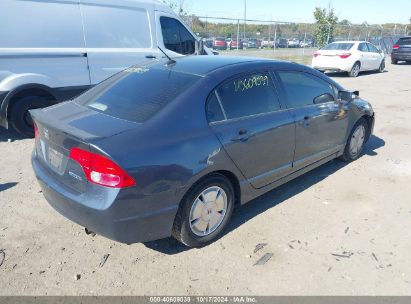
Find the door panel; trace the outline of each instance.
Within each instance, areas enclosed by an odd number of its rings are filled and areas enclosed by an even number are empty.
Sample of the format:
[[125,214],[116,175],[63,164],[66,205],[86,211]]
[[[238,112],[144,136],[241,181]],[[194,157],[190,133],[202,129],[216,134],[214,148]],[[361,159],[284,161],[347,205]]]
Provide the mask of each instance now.
[[312,163],[339,151],[343,145],[348,126],[347,107],[345,104],[337,102],[329,102],[323,104],[308,106],[302,108],[290,110],[296,121],[296,146],[294,160],[294,168],[297,169],[304,167]]
[[295,127],[293,118],[287,110],[283,110],[270,114],[232,121],[224,122],[211,125],[212,129],[224,147],[229,156],[244,175],[255,188],[260,188],[281,178],[288,174],[291,169],[294,152],[295,136]]
[[218,87],[208,100],[206,109],[211,128],[232,160],[254,188],[260,188],[269,184],[288,174],[292,167],[295,143],[295,125],[294,120],[289,111],[281,107],[278,95],[270,74],[266,72],[257,72],[239,76],[228,80]]
[[82,0],[81,5],[83,20],[86,45],[87,49],[91,83],[96,84],[118,72],[123,70],[133,65],[148,63],[158,55],[159,50],[153,48],[153,36],[154,32],[151,28],[152,21],[149,12],[150,7],[146,4],[138,3],[138,7],[129,3],[124,4],[123,1],[119,1],[117,5],[107,5],[97,0]]
[[335,100],[335,88],[328,82],[311,74],[295,71],[278,71],[276,74],[281,83],[282,89],[284,90],[289,111],[296,123],[295,135],[296,139],[295,148],[295,152],[293,160],[293,170],[297,170],[336,152],[339,150],[344,142],[348,126],[348,109],[346,104]]

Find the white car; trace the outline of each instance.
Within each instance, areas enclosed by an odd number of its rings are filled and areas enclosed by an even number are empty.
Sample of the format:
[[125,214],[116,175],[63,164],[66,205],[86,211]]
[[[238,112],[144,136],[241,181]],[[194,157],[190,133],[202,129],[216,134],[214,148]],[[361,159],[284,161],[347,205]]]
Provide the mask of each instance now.
[[373,70],[383,72],[385,68],[385,54],[374,46],[374,45],[365,41],[339,41],[327,45],[315,53],[312,60],[312,67],[315,69],[326,72],[326,71],[339,72],[347,72],[350,77],[357,77],[361,71],[371,71]]

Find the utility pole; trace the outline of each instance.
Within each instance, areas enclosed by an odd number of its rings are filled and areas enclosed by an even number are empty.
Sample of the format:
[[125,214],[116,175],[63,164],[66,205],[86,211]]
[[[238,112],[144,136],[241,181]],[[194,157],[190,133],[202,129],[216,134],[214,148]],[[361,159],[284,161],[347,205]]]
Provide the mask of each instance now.
[[246,25],[247,9],[247,5],[246,0],[244,0],[244,23],[243,38],[245,43],[246,33]]

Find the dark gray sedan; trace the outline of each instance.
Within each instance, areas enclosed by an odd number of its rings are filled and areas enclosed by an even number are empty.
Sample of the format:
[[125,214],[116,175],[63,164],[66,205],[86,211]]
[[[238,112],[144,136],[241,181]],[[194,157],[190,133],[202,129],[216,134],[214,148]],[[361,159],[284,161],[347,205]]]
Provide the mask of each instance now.
[[216,239],[226,226],[236,205],[242,205],[284,183],[337,157],[349,162],[358,158],[374,127],[374,113],[370,104],[359,98],[357,93],[347,91],[328,77],[308,67],[292,63],[249,58],[241,58],[197,56],[128,69],[110,78],[73,100],[47,108],[31,111],[35,124],[35,148],[32,158],[33,167],[47,201],[64,216],[94,232],[124,243],[142,242],[173,236],[188,246],[200,247]]

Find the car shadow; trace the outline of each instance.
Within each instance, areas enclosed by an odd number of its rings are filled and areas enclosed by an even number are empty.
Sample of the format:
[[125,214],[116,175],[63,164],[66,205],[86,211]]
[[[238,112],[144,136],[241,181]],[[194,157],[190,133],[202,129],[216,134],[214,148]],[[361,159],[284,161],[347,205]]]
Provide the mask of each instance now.
[[[349,164],[338,159],[335,159],[273,190],[257,198],[243,206],[239,207],[235,209],[230,222],[224,233],[220,237],[220,238],[229,233],[260,214],[278,205],[292,197],[302,192],[328,177]],[[173,255],[192,249],[183,245],[171,237],[165,239],[143,243],[146,247],[164,254]],[[362,155],[374,156],[378,155],[377,150],[385,145],[385,141],[377,136],[371,136],[365,147]]]
[[13,142],[19,140],[27,139],[27,137],[23,137],[23,136],[19,134],[15,131],[11,129],[8,130],[0,127],[0,142]]
[[[325,74],[329,77],[334,78],[350,78],[348,74],[345,72],[328,72]],[[376,71],[363,71],[362,73],[361,71],[357,77],[358,78],[359,78],[370,75],[377,74],[381,74],[380,72]],[[384,70],[383,74],[384,73],[388,73],[388,70]]]
[[17,185],[19,183],[15,182],[12,182],[8,183],[0,184],[0,192],[7,190]]

